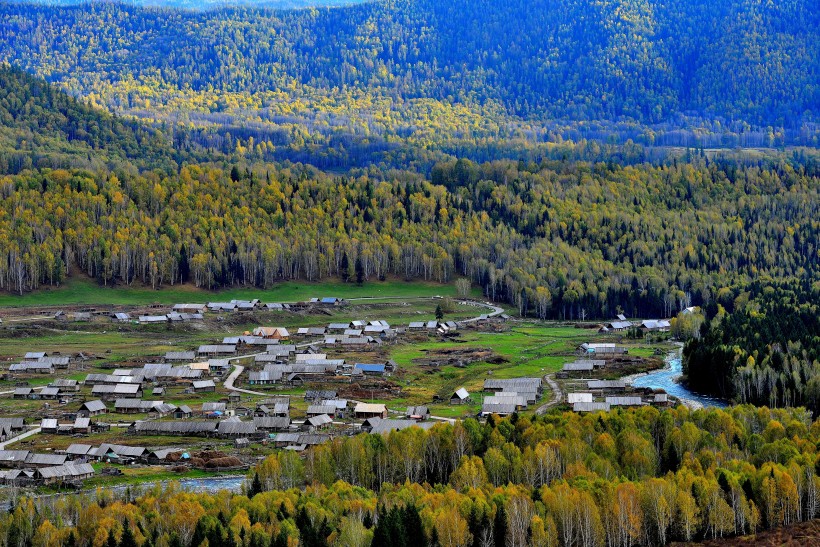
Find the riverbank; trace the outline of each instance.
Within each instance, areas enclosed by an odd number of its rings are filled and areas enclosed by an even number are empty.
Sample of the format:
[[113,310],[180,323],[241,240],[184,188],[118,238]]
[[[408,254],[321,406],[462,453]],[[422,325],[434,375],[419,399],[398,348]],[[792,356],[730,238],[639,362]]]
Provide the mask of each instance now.
[[61,497],[69,494],[74,495],[95,495],[100,489],[113,495],[130,491],[129,497],[137,497],[142,493],[158,485],[166,485],[171,482],[176,482],[182,490],[198,493],[205,492],[211,493],[223,490],[228,490],[239,493],[247,477],[243,475],[228,475],[222,476],[187,478],[171,481],[164,480],[158,481],[131,482],[108,486],[98,486],[94,488],[86,488],[74,491],[47,492],[25,489],[6,490],[7,497],[0,500],[0,510],[8,510],[14,500],[22,496],[33,498],[40,498]]
[[636,388],[643,388],[662,389],[692,410],[711,406],[720,407],[727,407],[727,402],[722,400],[702,395],[691,391],[679,381],[682,374],[682,344],[677,343],[679,349],[667,355],[664,368],[657,371],[626,376],[620,379]]
[[679,342],[674,342],[672,343],[679,348],[676,351],[668,354],[664,359],[664,367],[660,369],[647,372],[643,372],[627,375],[620,378],[619,379],[631,385],[634,380],[653,374],[661,372],[668,372],[672,371],[671,361],[676,358],[680,358],[683,346],[683,344]]
[[[652,386],[635,386],[634,382],[639,379],[643,378],[656,373],[670,373],[674,372],[671,362],[671,359],[667,358],[663,369],[656,371],[640,373],[629,375],[621,378],[624,382],[635,387],[654,387]],[[704,404],[696,400],[677,395],[673,396],[682,404],[692,410],[704,408]],[[679,382],[679,377],[672,379],[676,384],[681,385]]]

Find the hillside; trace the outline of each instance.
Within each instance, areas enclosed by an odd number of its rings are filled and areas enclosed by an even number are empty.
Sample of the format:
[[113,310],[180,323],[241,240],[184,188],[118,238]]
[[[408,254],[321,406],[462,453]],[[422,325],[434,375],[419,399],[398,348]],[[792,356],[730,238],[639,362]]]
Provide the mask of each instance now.
[[689,341],[684,349],[684,370],[690,387],[702,393],[710,393],[742,403],[772,406],[804,406],[816,415],[820,414],[820,392],[818,382],[820,367],[820,317],[817,303],[820,296],[820,277],[807,277],[780,282],[765,278],[754,281],[741,289],[723,291],[705,308],[706,322],[697,338]]
[[[742,163],[690,155],[668,165],[622,165],[561,160],[534,162],[497,161],[480,165],[467,160],[445,160],[433,165],[430,178],[414,170],[376,169],[339,176],[301,165],[264,163],[241,144],[231,156],[205,150],[181,153],[159,133],[122,122],[70,98],[45,83],[8,68],[2,72],[5,96],[0,101],[2,133],[26,136],[45,165],[7,171],[0,212],[0,288],[22,292],[61,282],[69,272],[83,272],[103,283],[141,283],[152,287],[189,281],[206,288],[240,285],[269,287],[281,280],[362,279],[398,278],[450,282],[459,276],[468,277],[490,297],[515,304],[521,312],[547,317],[608,317],[619,308],[634,316],[669,315],[684,304],[706,302],[723,287],[742,284],[763,274],[779,279],[818,270],[817,252],[820,169],[812,154]],[[67,169],[46,162],[54,149],[63,151]]]
[[40,79],[8,66],[0,66],[0,173],[14,173],[35,167],[91,166],[108,163],[135,162],[142,165],[150,158],[154,166],[169,162],[172,154],[169,140],[159,131],[117,118],[106,111],[93,108],[69,96]]
[[[604,138],[609,133],[637,138],[646,143],[698,143],[697,134],[716,133],[709,145],[773,146],[787,142],[815,143],[820,103],[820,13],[811,0],[759,4],[750,0],[726,0],[716,3],[703,0],[625,0],[591,4],[585,1],[398,0],[340,8],[273,12],[239,9],[199,12],[147,9],[106,3],[67,8],[2,4],[0,56],[115,110],[147,118],[172,119],[190,124],[237,122],[240,126],[282,127],[288,144],[344,132],[376,138],[417,139],[420,143],[443,138],[522,138],[536,141],[580,134]],[[675,131],[693,125],[702,129],[682,136]]]
[[[314,7],[347,5],[359,3],[367,0],[135,0],[130,4],[140,6],[184,9],[195,10],[204,10],[224,8],[228,6],[241,6],[271,9],[294,9]],[[24,3],[41,4],[55,6],[71,6],[87,4],[89,0],[8,0],[12,3]]]

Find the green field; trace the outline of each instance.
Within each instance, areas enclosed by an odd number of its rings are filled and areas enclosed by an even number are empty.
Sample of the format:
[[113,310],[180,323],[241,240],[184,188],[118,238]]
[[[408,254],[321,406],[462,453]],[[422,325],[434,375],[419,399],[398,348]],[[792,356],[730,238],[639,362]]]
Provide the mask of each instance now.
[[[443,284],[414,281],[410,282],[395,280],[366,282],[361,285],[331,281],[318,283],[298,282],[283,282],[270,289],[242,288],[213,291],[198,289],[191,285],[167,287],[157,290],[145,287],[104,287],[89,279],[75,277],[56,288],[46,288],[22,295],[0,294],[0,307],[22,307],[76,305],[124,305],[171,304],[184,302],[201,303],[218,300],[223,301],[234,299],[259,299],[265,302],[293,302],[307,300],[313,297],[336,297],[343,298],[396,297],[406,298],[456,295],[454,284]],[[480,298],[480,290],[472,295]]]
[[[403,367],[402,380],[405,384],[406,400],[386,401],[390,408],[399,408],[405,402],[416,404],[421,400],[429,403],[435,395],[444,399],[444,404],[431,404],[431,411],[438,416],[457,417],[476,414],[480,409],[484,396],[481,392],[484,380],[491,378],[542,377],[560,370],[564,364],[575,360],[577,346],[583,342],[612,340],[628,345],[630,356],[651,357],[658,348],[667,348],[662,344],[639,341],[624,341],[610,335],[602,335],[590,330],[552,324],[533,322],[512,322],[508,331],[495,333],[464,331],[457,342],[433,340],[426,343],[396,346],[391,356]],[[414,359],[422,358],[429,352],[458,348],[462,349],[471,347],[492,349],[495,354],[504,358],[506,362],[492,364],[480,361],[468,365],[464,368],[445,366],[433,371],[414,363]],[[461,406],[450,406],[447,401],[452,393],[460,387],[465,387],[471,394],[473,401],[471,405]],[[551,398],[547,389],[543,402],[547,402]]]
[[[589,330],[534,322],[512,322],[508,330],[500,332],[485,332],[463,331],[457,340],[442,341],[438,339],[417,343],[405,343],[394,346],[390,355],[402,368],[397,380],[402,386],[406,397],[384,401],[389,408],[398,409],[408,404],[430,403],[435,395],[443,399],[444,404],[431,404],[431,412],[439,416],[456,417],[476,414],[480,409],[483,398],[481,391],[484,380],[491,378],[541,377],[561,369],[563,365],[576,359],[575,350],[582,342],[607,338]],[[464,350],[472,348],[487,348],[505,360],[498,363],[479,361],[466,365],[464,369],[453,365],[446,365],[435,369],[417,364],[416,360],[443,350]],[[465,387],[471,394],[473,401],[471,405],[451,406],[447,403],[451,394],[460,387]],[[652,356],[653,348],[638,342],[630,345],[630,355]]]

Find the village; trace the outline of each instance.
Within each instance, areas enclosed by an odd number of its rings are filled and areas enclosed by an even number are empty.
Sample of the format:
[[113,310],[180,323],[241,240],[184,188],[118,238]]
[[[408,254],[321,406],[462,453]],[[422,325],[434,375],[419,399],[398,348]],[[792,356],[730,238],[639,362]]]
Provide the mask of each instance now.
[[[620,406],[665,406],[673,402],[666,394],[634,389],[613,376],[662,365],[641,346],[637,357],[629,355],[630,347],[617,343],[584,341],[631,327],[661,333],[668,331],[668,321],[631,322],[622,316],[611,324],[571,329],[557,356],[538,357],[526,365],[513,366],[490,347],[463,348],[465,336],[491,337],[509,334],[511,318],[500,306],[476,301],[459,301],[452,318],[425,319],[397,324],[386,319],[342,319],[366,310],[368,316],[379,310],[394,317],[393,309],[351,306],[342,299],[330,297],[290,304],[248,300],[174,305],[164,313],[60,311],[50,321],[74,323],[118,324],[158,333],[189,323],[223,324],[250,312],[250,320],[277,326],[260,325],[236,334],[211,338],[212,333],[196,334],[202,343],[193,347],[175,347],[160,355],[140,355],[139,359],[113,361],[88,352],[44,351],[36,346],[3,367],[0,388],[0,484],[15,487],[80,487],[95,476],[116,476],[135,466],[160,466],[181,474],[191,468],[217,473],[242,473],[272,450],[281,449],[300,453],[338,437],[366,432],[383,434],[411,427],[429,428],[465,417],[507,416],[520,412],[544,412],[548,407],[565,405],[577,412],[592,412]],[[460,384],[459,371],[479,370],[487,366],[486,372]],[[560,362],[552,373],[544,367],[535,368],[540,362]],[[437,392],[420,391],[428,382],[436,385]],[[332,317],[330,323],[318,324],[321,317]],[[298,322],[289,315],[306,312]]]

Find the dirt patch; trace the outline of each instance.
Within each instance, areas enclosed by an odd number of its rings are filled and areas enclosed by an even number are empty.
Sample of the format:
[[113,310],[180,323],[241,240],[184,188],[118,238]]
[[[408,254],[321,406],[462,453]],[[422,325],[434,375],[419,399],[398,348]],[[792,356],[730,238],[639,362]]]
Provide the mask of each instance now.
[[424,357],[413,359],[413,363],[425,367],[439,368],[443,366],[452,366],[463,367],[476,362],[485,362],[493,364],[499,364],[508,363],[507,359],[496,353],[490,348],[448,348],[444,349],[426,350]]
[[688,546],[719,547],[732,546],[801,547],[820,544],[820,520],[816,519],[807,522],[803,522],[777,529],[761,532],[755,535],[732,538],[724,538],[705,541],[701,543],[681,543],[675,542],[670,545],[679,547]]
[[599,371],[602,378],[609,379],[613,379],[635,374],[656,370],[664,367],[664,362],[662,358],[650,357],[648,358],[624,355],[607,361],[605,367]]
[[403,392],[399,386],[387,380],[379,379],[375,379],[370,381],[360,382],[342,387],[338,389],[338,397],[353,400],[362,400],[379,399],[386,400],[401,397]]
[[554,377],[561,380],[583,378],[586,379],[602,379],[611,380],[627,378],[640,374],[660,369],[665,366],[663,359],[656,357],[644,357],[624,355],[611,359],[606,359],[603,367],[597,367],[591,371],[570,372],[566,373],[559,370]]

